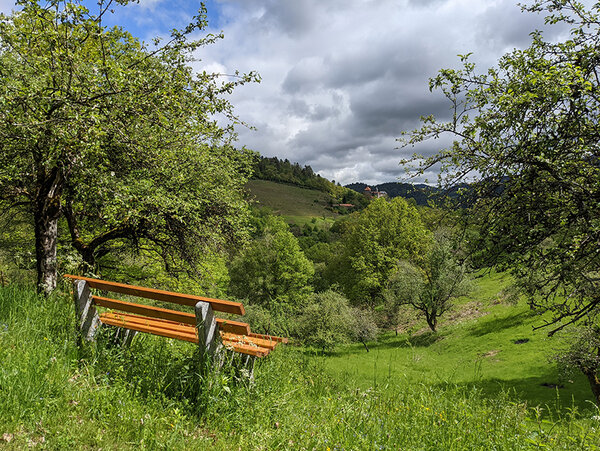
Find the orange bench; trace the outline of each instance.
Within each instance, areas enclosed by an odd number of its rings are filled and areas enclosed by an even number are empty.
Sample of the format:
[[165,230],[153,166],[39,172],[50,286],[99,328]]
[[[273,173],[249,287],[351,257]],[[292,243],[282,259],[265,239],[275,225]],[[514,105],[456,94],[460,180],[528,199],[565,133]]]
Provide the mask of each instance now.
[[[71,275],[63,276],[73,280],[75,301],[80,333],[87,340],[93,340],[100,323],[125,329],[134,333],[127,333],[127,340],[131,340],[135,332],[141,332],[196,343],[211,354],[222,347],[232,351],[254,357],[265,357],[279,343],[287,343],[287,338],[252,333],[247,323],[214,317],[213,310],[242,316],[245,312],[243,305],[237,302],[184,294]],[[108,298],[91,294],[91,289],[95,289],[194,307],[195,313],[184,312]]]

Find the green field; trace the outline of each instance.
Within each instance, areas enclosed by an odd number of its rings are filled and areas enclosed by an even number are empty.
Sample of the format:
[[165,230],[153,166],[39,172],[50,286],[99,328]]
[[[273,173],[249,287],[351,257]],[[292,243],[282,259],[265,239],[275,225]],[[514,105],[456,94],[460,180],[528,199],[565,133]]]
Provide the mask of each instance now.
[[302,225],[309,222],[314,218],[326,219],[339,217],[340,216],[336,213],[326,209],[329,196],[323,192],[275,182],[260,180],[250,180],[247,185],[250,195],[250,199],[255,201],[258,205],[272,209],[274,213],[285,217],[288,222]]
[[508,283],[508,277],[502,274],[491,274],[478,279],[473,293],[459,302],[455,311],[442,320],[438,334],[431,333],[423,321],[413,325],[413,333],[398,335],[387,333],[371,346],[371,352],[365,352],[361,344],[352,345],[324,359],[324,366],[338,377],[350,376],[366,387],[380,383],[423,384],[434,386],[465,386],[477,388],[487,395],[494,396],[504,391],[516,402],[526,402],[531,406],[539,405],[562,413],[573,407],[580,409],[590,408],[592,397],[586,378],[578,373],[563,378],[554,364],[549,362],[548,357],[557,345],[555,341],[548,338],[545,330],[533,330],[534,326],[541,324],[541,318],[522,302],[517,305],[505,304],[500,289]]

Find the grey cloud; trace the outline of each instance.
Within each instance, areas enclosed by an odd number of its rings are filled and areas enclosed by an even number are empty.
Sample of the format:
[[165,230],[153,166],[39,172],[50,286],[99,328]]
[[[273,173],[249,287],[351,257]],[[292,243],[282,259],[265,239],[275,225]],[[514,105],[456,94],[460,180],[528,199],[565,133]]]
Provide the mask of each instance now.
[[544,22],[544,15],[526,12],[521,12],[519,7],[516,5],[497,4],[490,7],[483,13],[476,18],[477,29],[476,29],[477,37],[491,47],[499,51],[511,50],[513,48],[523,48],[528,46],[531,42],[531,38],[530,33],[536,30],[541,30],[547,39],[551,39],[567,31],[569,27],[564,24],[552,25],[546,25]]
[[308,58],[304,58],[288,71],[286,76],[282,84],[283,91],[290,94],[302,91],[306,93],[313,91],[322,85],[325,72],[322,59],[317,57],[312,57]]
[[305,100],[294,98],[289,102],[287,111],[294,116],[310,119],[310,120],[319,122],[337,116],[340,114],[340,109],[333,106],[327,106],[319,104],[308,104]]
[[268,25],[275,26],[284,33],[294,37],[308,33],[314,27],[316,19],[315,16],[317,9],[311,0],[302,0],[286,1],[274,0],[269,2],[264,15],[260,19]]

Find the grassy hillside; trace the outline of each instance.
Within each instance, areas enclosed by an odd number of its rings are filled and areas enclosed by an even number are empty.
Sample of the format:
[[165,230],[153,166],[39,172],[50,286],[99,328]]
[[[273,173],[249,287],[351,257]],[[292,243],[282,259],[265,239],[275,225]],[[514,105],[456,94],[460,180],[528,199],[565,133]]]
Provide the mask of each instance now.
[[589,409],[592,396],[586,377],[578,373],[565,378],[560,375],[555,364],[549,362],[548,357],[558,342],[548,339],[546,330],[533,330],[533,326],[542,324],[540,316],[531,311],[524,302],[512,306],[502,301],[501,289],[509,282],[505,274],[491,274],[478,279],[473,294],[460,300],[455,310],[442,319],[438,334],[432,334],[423,320],[407,325],[411,332],[398,335],[388,333],[372,346],[371,352],[365,352],[361,344],[348,346],[324,360],[323,365],[337,377],[352,377],[364,386],[371,386],[378,383],[425,384],[435,387],[456,386],[472,387],[491,397],[505,391],[514,402],[526,402],[530,406],[539,405],[564,414],[570,408]]
[[265,207],[271,208],[275,213],[284,216],[291,223],[295,223],[301,225],[309,222],[314,218],[337,218],[339,215],[325,208],[328,204],[329,196],[323,192],[275,182],[262,180],[250,180],[247,185],[250,195],[250,199]]
[[[367,354],[361,346],[347,346],[332,355],[323,356],[288,344],[257,364],[254,385],[228,371],[208,375],[198,364],[194,345],[146,335],[139,336],[128,350],[112,347],[105,331],[94,345],[77,346],[74,333],[74,311],[68,292],[43,302],[28,287],[0,286],[0,448],[19,450],[30,446],[45,449],[467,449],[598,449],[600,434],[597,408],[584,400],[591,398],[579,377],[558,391],[540,384],[558,382],[556,371],[544,359],[544,336],[530,331],[533,318],[524,306],[497,304],[501,275],[478,280],[479,290],[449,319],[437,337],[421,332],[417,322],[413,334],[387,335]],[[531,341],[519,344],[514,341],[527,338]]]

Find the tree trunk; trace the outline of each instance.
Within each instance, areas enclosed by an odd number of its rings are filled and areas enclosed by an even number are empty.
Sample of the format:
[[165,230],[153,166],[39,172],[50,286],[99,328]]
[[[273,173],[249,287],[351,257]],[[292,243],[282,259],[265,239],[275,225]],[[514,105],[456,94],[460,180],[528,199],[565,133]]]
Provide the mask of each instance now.
[[369,349],[365,341],[364,340],[360,340],[363,345],[365,348],[368,353],[369,351]]
[[427,323],[430,328],[433,332],[436,332],[437,321],[437,317],[434,312],[430,314],[430,313],[426,311],[425,314]]
[[600,406],[600,379],[597,373],[594,369],[583,368],[582,371],[587,377],[590,384],[591,389],[596,400],[596,404]]
[[36,254],[37,286],[38,292],[47,295],[56,288],[57,282],[57,246],[58,224],[58,217],[51,217],[41,214],[36,214],[34,219],[35,223],[35,240]]
[[62,190],[62,181],[57,167],[48,177],[42,177],[34,203],[34,220],[37,276],[37,292],[47,295],[55,289],[57,284],[57,250],[58,220],[60,216],[60,198]]

